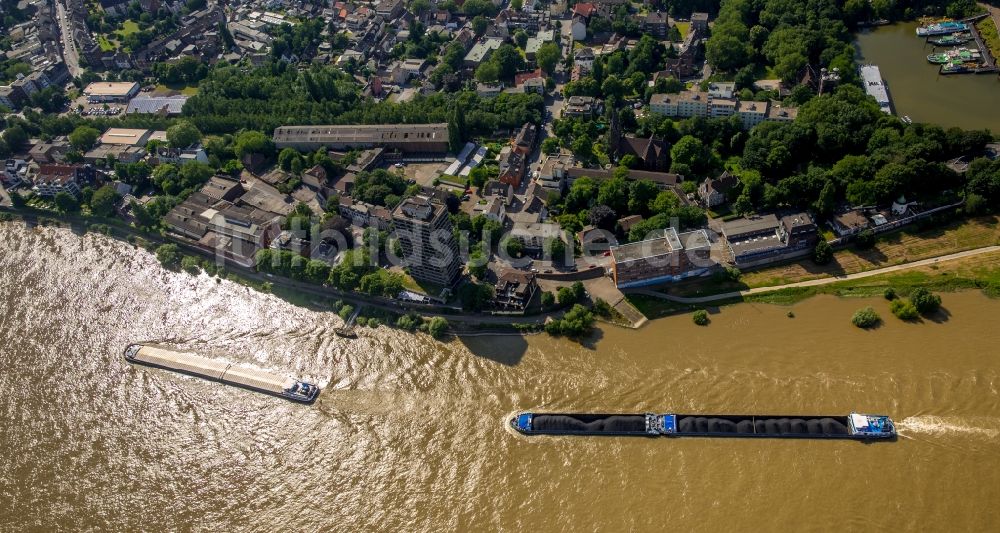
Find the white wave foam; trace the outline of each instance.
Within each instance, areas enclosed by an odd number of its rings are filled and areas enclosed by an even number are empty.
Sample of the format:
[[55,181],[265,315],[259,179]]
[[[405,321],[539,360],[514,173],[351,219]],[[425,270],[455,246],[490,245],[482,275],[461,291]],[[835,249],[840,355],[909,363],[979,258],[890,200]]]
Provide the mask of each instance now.
[[905,437],[907,433],[914,433],[934,435],[953,433],[986,437],[992,439],[1000,435],[1000,420],[990,417],[946,417],[931,415],[919,415],[906,418],[896,424],[898,432]]

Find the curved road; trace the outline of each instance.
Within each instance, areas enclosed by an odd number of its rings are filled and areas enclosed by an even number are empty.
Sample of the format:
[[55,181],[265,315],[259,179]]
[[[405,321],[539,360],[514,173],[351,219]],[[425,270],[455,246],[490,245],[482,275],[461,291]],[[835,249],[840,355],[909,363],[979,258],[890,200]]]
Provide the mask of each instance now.
[[820,286],[845,281],[864,278],[948,261],[997,251],[1000,251],[1000,246],[989,246],[947,255],[852,274],[816,279],[776,286],[760,287],[745,290],[698,297],[684,297],[669,295],[651,290],[632,290],[627,292],[635,294],[640,294],[680,303],[697,304],[729,299],[751,295],[765,293],[788,288]]

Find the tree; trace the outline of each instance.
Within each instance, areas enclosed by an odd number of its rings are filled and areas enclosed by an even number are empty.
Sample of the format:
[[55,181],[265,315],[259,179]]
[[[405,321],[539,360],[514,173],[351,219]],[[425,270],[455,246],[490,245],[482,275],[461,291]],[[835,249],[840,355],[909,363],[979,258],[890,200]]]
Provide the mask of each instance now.
[[175,244],[163,244],[156,248],[155,253],[156,257],[164,267],[172,268],[178,265],[181,260],[181,254],[177,245]]
[[523,0],[511,0],[510,5],[511,9],[515,11],[519,11],[522,9],[523,5]]
[[934,313],[940,308],[941,302],[940,296],[934,294],[922,287],[920,287],[911,292],[909,299],[919,313],[925,316]]
[[452,113],[448,123],[449,148],[452,152],[459,153],[463,146],[463,136],[466,129],[465,118],[465,112],[460,103],[456,104],[452,110]]
[[708,325],[709,321],[709,317],[707,311],[703,310],[698,310],[693,313],[692,318],[693,322],[697,325],[702,326]]
[[181,120],[166,130],[166,137],[171,147],[178,149],[183,149],[201,142],[201,133],[194,124],[186,120]]
[[507,255],[512,258],[517,258],[521,257],[524,251],[524,244],[519,238],[513,237],[508,237],[504,244],[504,249]]
[[488,26],[489,22],[486,17],[480,15],[474,16],[471,22],[472,28],[476,36],[480,36],[484,33]]
[[700,139],[691,135],[684,135],[671,149],[671,159],[674,165],[685,165],[695,173],[700,174],[706,170],[707,162],[707,152],[704,145]]
[[871,249],[875,244],[876,240],[874,231],[869,228],[866,228],[857,235],[855,242],[856,246],[860,249]]
[[470,171],[469,178],[469,182],[471,186],[479,188],[483,187],[489,179],[491,173],[485,166],[479,165]]
[[446,334],[448,327],[448,323],[446,319],[439,316],[434,316],[427,323],[427,332],[436,339],[440,338]]
[[78,211],[80,206],[76,197],[71,194],[64,191],[61,191],[54,196],[54,202],[58,210],[63,213],[68,213]]
[[80,151],[84,152],[92,148],[95,144],[100,134],[98,130],[89,126],[84,125],[76,127],[67,137],[72,147]]
[[556,153],[559,151],[560,147],[559,139],[555,137],[548,137],[541,143],[541,150],[543,153],[551,155]]
[[252,154],[259,154],[269,158],[273,154],[274,146],[270,138],[260,131],[246,130],[238,134],[234,141],[234,152],[241,159],[246,156]]
[[881,319],[877,312],[871,307],[867,307],[857,311],[852,317],[852,322],[857,328],[868,329],[877,326],[881,321]]
[[27,132],[19,125],[12,125],[3,132],[3,140],[11,152],[18,152],[24,148],[29,139]]
[[545,241],[544,248],[546,252],[553,262],[560,264],[564,263],[567,248],[565,242],[559,238],[550,238]]
[[488,270],[488,262],[481,248],[476,247],[470,254],[467,266],[469,273],[477,279],[482,280],[486,277]]
[[491,61],[487,61],[480,64],[475,71],[475,76],[478,81],[485,84],[493,83],[499,80],[501,76],[501,67],[496,63]]
[[603,204],[601,205],[597,205],[588,212],[588,222],[592,225],[604,230],[613,231],[618,217],[617,213],[608,206]]
[[528,36],[526,32],[522,29],[517,29],[513,35],[513,39],[517,46],[523,50],[526,45],[528,40]]
[[831,262],[833,258],[832,248],[827,241],[821,239],[815,246],[813,254],[813,261],[819,265],[825,265]]
[[540,47],[536,54],[536,61],[539,67],[548,75],[552,75],[561,57],[561,51],[559,46],[552,42],[547,42]]
[[546,291],[541,294],[541,303],[542,307],[547,308],[553,306],[555,303],[555,297],[552,292]]
[[106,184],[95,191],[93,196],[90,201],[90,207],[92,212],[96,215],[103,217],[109,217],[113,215],[116,204],[119,198],[115,189],[112,185]]
[[890,303],[890,311],[898,318],[905,321],[912,321],[918,319],[920,315],[920,313],[912,303],[897,298]]

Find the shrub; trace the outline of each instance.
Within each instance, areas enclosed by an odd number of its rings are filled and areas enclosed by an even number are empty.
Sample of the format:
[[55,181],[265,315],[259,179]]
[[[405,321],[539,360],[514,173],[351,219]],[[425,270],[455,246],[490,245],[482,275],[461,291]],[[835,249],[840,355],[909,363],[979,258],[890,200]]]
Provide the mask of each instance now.
[[445,318],[436,316],[430,319],[427,324],[427,331],[433,338],[440,338],[446,334],[448,327],[448,323]]
[[919,317],[919,313],[915,306],[911,303],[900,299],[896,299],[891,302],[890,306],[890,310],[898,319],[909,321],[915,320]]
[[813,260],[817,265],[825,265],[831,262],[833,258],[832,248],[827,241],[820,240],[814,249]]
[[927,315],[935,312],[940,308],[941,302],[940,296],[934,294],[922,287],[914,290],[910,295],[910,301],[916,309],[922,315]]
[[338,314],[342,319],[346,321],[352,315],[354,311],[354,306],[347,304],[342,306],[338,312]]
[[865,329],[871,328],[877,326],[881,321],[881,319],[877,312],[871,307],[867,307],[856,311],[852,317],[852,323],[857,327]]
[[883,295],[886,300],[890,300],[891,301],[895,299],[896,299],[897,295],[895,290],[891,287],[884,289]]
[[555,297],[552,292],[548,291],[544,291],[541,296],[541,305],[544,307],[550,307],[555,304]]
[[612,309],[609,303],[604,300],[598,297],[594,302],[593,307],[593,311],[595,315],[606,318],[610,318],[612,315]]
[[695,324],[700,326],[704,326],[708,324],[710,320],[707,311],[703,310],[698,310],[693,313],[692,319]]
[[422,318],[415,313],[410,313],[402,316],[397,319],[396,326],[407,331],[415,331],[422,323]]
[[184,256],[181,262],[181,267],[186,271],[192,274],[198,274],[200,271],[200,262],[197,257],[189,256]]
[[162,266],[170,268],[175,267],[181,262],[181,256],[177,244],[163,244],[156,248],[155,254]]
[[858,249],[869,249],[874,247],[876,240],[874,231],[870,229],[863,229],[857,236],[855,242]]

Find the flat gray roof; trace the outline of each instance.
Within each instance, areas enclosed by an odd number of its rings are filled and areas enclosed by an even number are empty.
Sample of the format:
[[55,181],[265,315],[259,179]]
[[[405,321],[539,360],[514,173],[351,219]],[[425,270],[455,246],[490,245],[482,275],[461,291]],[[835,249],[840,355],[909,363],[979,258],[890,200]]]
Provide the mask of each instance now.
[[361,143],[413,142],[439,141],[448,139],[448,123],[434,123],[432,124],[390,124],[368,125],[326,125],[282,126],[275,129],[274,138],[275,143],[288,142],[316,142]]

